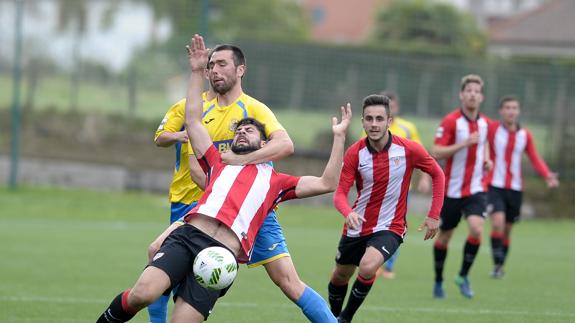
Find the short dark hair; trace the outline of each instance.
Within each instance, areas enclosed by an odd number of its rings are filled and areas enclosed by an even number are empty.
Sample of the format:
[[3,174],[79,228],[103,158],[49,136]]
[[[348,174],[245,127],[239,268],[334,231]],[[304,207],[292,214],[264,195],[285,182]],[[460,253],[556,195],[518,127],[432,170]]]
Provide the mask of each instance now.
[[363,105],[362,112],[364,111],[366,107],[371,106],[377,105],[381,105],[385,107],[386,113],[388,118],[391,117],[390,109],[389,106],[390,98],[383,95],[373,94],[368,96],[363,99]]
[[213,54],[214,53],[219,51],[228,50],[232,51],[234,63],[236,67],[240,65],[246,65],[246,60],[244,55],[242,51],[239,47],[233,45],[225,44],[215,46],[209,53],[208,61],[210,61]]
[[380,93],[383,97],[384,96],[388,97],[390,101],[395,101],[399,98],[398,97],[394,92],[386,90],[385,90]]
[[461,81],[461,85],[460,90],[461,92],[465,90],[466,86],[471,83],[475,83],[481,86],[482,89],[484,84],[480,76],[479,76],[475,74],[470,74],[465,76],[464,76]]
[[260,134],[260,139],[264,141],[268,140],[267,139],[265,125],[257,120],[249,117],[239,120],[234,127],[234,131],[239,127],[245,125],[252,125],[256,127]]
[[515,101],[519,103],[520,102],[517,96],[511,95],[506,95],[502,97],[499,102],[499,109],[501,109],[503,107],[505,103]]

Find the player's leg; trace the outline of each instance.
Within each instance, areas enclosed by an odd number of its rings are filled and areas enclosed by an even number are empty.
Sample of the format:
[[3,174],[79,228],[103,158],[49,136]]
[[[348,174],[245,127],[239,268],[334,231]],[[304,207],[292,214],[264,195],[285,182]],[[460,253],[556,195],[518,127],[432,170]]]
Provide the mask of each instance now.
[[486,213],[487,199],[487,193],[477,193],[465,199],[465,203],[463,207],[463,212],[465,213],[468,226],[468,236],[464,245],[463,252],[463,258],[458,277],[456,277],[456,283],[458,286],[462,295],[468,298],[472,298],[474,294],[470,286],[468,275],[470,269],[473,264],[479,249],[481,242]]
[[395,277],[394,266],[399,254],[399,250],[398,250],[386,261],[382,267],[380,267],[376,273],[376,277],[382,276],[387,279],[394,279]]
[[266,218],[256,237],[251,258],[248,264],[250,268],[260,265],[264,266],[271,280],[281,289],[284,294],[300,308],[305,316],[312,322],[335,322],[335,318],[330,312],[326,302],[320,295],[302,281],[299,277],[288,251],[283,232],[277,220],[275,212],[273,210]]
[[502,273],[501,269],[504,261],[504,249],[503,244],[505,228],[505,213],[501,211],[496,211],[491,214],[491,232],[490,236],[491,244],[492,256],[494,265],[494,269],[491,275],[494,278],[502,278],[501,272]]
[[143,272],[132,289],[127,290],[116,296],[109,306],[99,318],[96,323],[112,323],[129,321],[138,311],[150,304],[160,296],[164,291],[170,287],[170,277],[162,270],[155,267],[149,266]]
[[351,292],[346,305],[339,317],[341,320],[351,322],[355,314],[369,293],[376,277],[376,272],[383,264],[386,259],[391,257],[397,250],[402,241],[401,237],[389,231],[380,231],[373,234],[367,243],[367,247],[363,256],[359,264],[357,277],[352,287]]
[[349,281],[353,275],[357,266],[354,264],[340,264],[336,263],[336,265],[332,273],[328,286],[328,296],[331,312],[336,316],[340,315],[347,292]]
[[491,224],[491,232],[490,237],[492,256],[494,265],[494,269],[492,273],[492,278],[500,278],[501,274],[501,268],[503,261],[503,240],[505,224],[505,215],[506,205],[502,189],[493,187],[489,187],[488,196],[488,203],[491,207],[491,212],[490,216]]
[[271,279],[291,301],[296,302],[302,295],[306,286],[300,279],[290,256],[285,256],[264,264],[266,271]]
[[[154,302],[148,306],[148,312],[150,323],[166,323],[167,321],[168,304],[170,296],[170,293],[166,293],[166,295],[162,295]],[[187,213],[195,206],[196,202],[189,204],[182,203],[176,202],[172,202],[171,205],[170,220],[170,224],[174,223]],[[154,247],[159,248],[159,245]]]
[[443,287],[443,273],[447,256],[448,246],[454,231],[458,224],[461,218],[461,210],[462,200],[460,199],[445,198],[443,207],[440,215],[441,219],[441,223],[439,232],[433,246],[433,253],[435,278],[433,292],[433,297],[439,299],[445,298],[445,293]]
[[512,228],[515,223],[520,220],[520,213],[522,202],[522,191],[517,191],[509,190],[508,192],[507,207],[505,215],[505,226],[503,232],[503,236],[502,249],[503,257],[501,265],[503,267],[507,258],[509,250],[511,238],[511,234]]
[[181,282],[179,287],[175,293],[176,302],[172,314],[172,318],[170,322],[175,323],[202,322],[208,319],[208,317],[212,311],[218,298],[224,295],[231,286],[221,291],[209,290],[200,286],[194,277],[193,273],[191,270],[187,275],[184,281]]
[[339,242],[335,259],[336,266],[332,274],[328,285],[329,301],[331,312],[336,316],[340,316],[348,286],[349,281],[355,271],[356,267],[358,267],[367,247],[367,243],[370,237],[352,237],[342,236]]
[[187,322],[185,323],[202,322],[205,320],[204,316],[197,310],[189,304],[185,302],[182,298],[178,297],[175,302],[174,308],[172,312],[172,317],[170,321],[172,323]]

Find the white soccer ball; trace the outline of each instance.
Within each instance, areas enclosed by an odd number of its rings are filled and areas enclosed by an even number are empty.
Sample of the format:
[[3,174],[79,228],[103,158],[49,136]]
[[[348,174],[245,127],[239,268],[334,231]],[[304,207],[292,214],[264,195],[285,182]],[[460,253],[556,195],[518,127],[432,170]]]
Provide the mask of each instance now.
[[238,265],[234,256],[230,251],[222,247],[208,247],[199,252],[194,261],[193,266],[194,277],[199,284],[205,288],[212,290],[220,290],[226,288],[231,285],[237,275]]

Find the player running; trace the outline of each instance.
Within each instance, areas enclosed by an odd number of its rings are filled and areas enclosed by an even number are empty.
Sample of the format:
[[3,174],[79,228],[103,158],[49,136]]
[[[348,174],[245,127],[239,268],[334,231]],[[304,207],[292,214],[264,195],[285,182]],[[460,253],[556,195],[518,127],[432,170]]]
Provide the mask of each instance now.
[[[389,131],[393,135],[412,140],[419,144],[422,144],[417,128],[413,123],[399,116],[400,112],[400,105],[399,98],[395,93],[388,91],[384,91],[381,95],[388,97],[391,116],[391,123],[389,127]],[[378,269],[377,276],[382,276],[388,279],[394,279],[395,277],[394,267],[399,254],[399,248],[392,256],[391,258],[386,261],[381,269]],[[419,180],[417,186],[419,192],[424,193],[428,193],[430,189],[431,183],[430,177],[426,173],[419,171]]]
[[491,156],[494,162],[494,166],[487,179],[489,186],[488,196],[489,204],[493,207],[491,215],[491,244],[494,267],[492,278],[502,278],[504,274],[503,267],[509,250],[511,230],[514,223],[519,220],[522,201],[523,180],[521,163],[523,154],[526,153],[538,174],[544,178],[549,188],[554,188],[559,186],[557,174],[551,172],[536,150],[533,138],[530,131],[519,124],[518,120],[520,113],[520,102],[516,97],[506,96],[501,99],[499,107],[500,121],[494,121],[490,123],[488,138]]
[[462,106],[445,117],[442,121],[437,131],[432,153],[437,159],[445,159],[445,199],[441,213],[441,224],[439,233],[434,245],[433,251],[435,268],[435,282],[433,292],[434,298],[445,298],[445,293],[443,287],[443,271],[449,242],[462,216],[466,219],[469,231],[463,250],[463,259],[459,273],[455,281],[463,297],[472,298],[473,294],[468,277],[468,274],[478,252],[486,213],[487,201],[486,187],[483,182],[484,170],[490,170],[492,166],[486,147],[488,128],[488,119],[480,113],[480,106],[483,100],[483,81],[478,75],[468,75],[462,78],[459,96]]
[[[363,100],[362,124],[368,138],[362,138],[350,147],[346,152],[340,181],[334,197],[334,205],[345,218],[345,222],[335,261],[336,265],[328,286],[329,298],[332,313],[338,317],[339,322],[350,322],[372,287],[376,277],[376,272],[396,251],[407,233],[407,196],[413,169],[419,169],[432,176],[433,198],[429,213],[419,230],[428,227],[424,240],[433,238],[438,230],[439,222],[439,215],[443,200],[444,186],[444,174],[437,163],[419,143],[390,134],[388,130],[391,120],[388,98],[380,95],[370,95]],[[346,307],[342,309],[349,281],[358,266],[358,274],[352,288]],[[350,189],[355,181],[358,196],[352,207],[348,204],[348,196]]]

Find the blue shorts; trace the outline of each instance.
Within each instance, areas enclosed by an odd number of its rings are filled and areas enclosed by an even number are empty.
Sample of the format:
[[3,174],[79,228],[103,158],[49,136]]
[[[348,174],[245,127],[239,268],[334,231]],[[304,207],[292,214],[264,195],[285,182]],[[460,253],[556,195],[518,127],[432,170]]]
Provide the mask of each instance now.
[[197,203],[197,201],[195,201],[190,204],[188,204],[177,202],[172,202],[171,205],[170,224],[171,224],[177,221],[181,218],[185,216]]
[[275,211],[272,210],[265,219],[256,237],[250,259],[247,265],[251,268],[268,263],[283,257],[289,256],[289,252],[285,240],[282,229],[277,220]]

